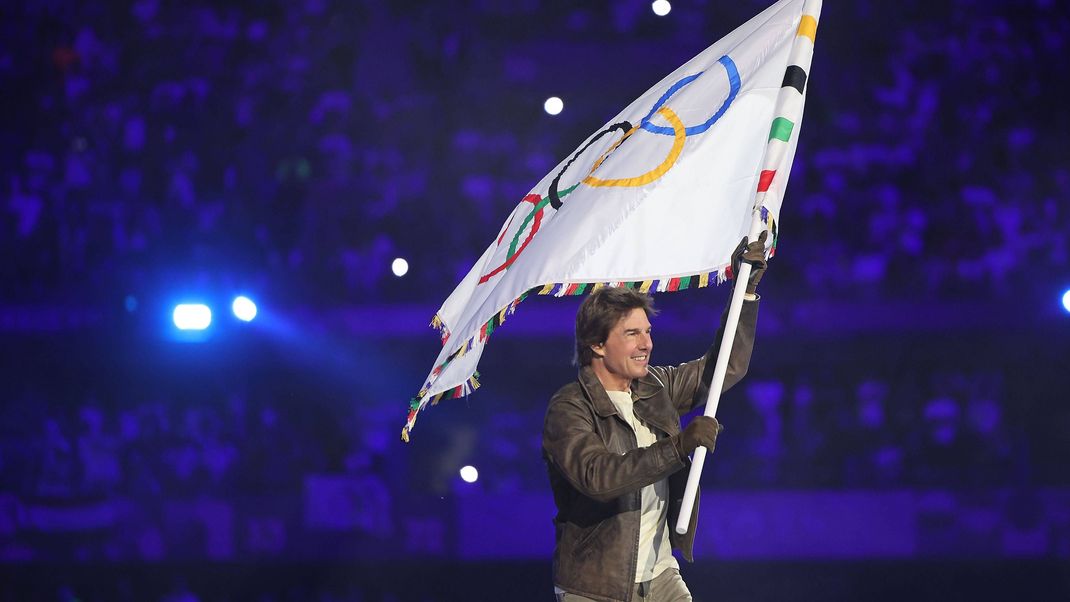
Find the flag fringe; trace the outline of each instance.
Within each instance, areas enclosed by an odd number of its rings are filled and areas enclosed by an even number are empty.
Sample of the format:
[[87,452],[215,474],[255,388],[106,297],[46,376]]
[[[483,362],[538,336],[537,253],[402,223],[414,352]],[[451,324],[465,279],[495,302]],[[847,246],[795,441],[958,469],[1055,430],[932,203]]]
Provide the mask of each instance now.
[[437,312],[433,317],[429,326],[435,329],[439,332],[442,344],[445,345],[450,336],[449,329],[445,327],[440,315]]
[[760,215],[762,221],[765,225],[771,239],[769,254],[769,258],[773,258],[776,253],[778,238],[778,230],[776,222],[773,218],[772,214],[766,206],[761,206]]
[[479,381],[480,375],[477,370],[473,375],[460,385],[425,399],[426,391],[422,391],[418,396],[411,399],[409,405],[409,410],[405,425],[402,430],[401,440],[407,444],[410,440],[409,434],[414,425],[420,411],[429,404],[433,406],[438,404],[441,399],[452,399],[469,395],[482,385]]
[[[465,396],[480,387],[478,371],[462,384],[429,397],[428,393],[437,378],[452,361],[467,354],[476,342],[485,343],[493,332],[515,313],[517,306],[530,295],[578,296],[594,292],[604,287],[628,287],[647,294],[655,292],[672,292],[695,288],[707,288],[711,283],[719,285],[733,278],[731,264],[713,270],[696,274],[635,281],[610,281],[583,283],[549,283],[531,288],[503,308],[481,327],[477,335],[471,337],[432,371],[431,375],[416,396],[410,402],[410,408],[405,426],[400,437],[407,443],[418,413],[428,405],[436,405],[442,399],[450,399]],[[777,239],[777,227],[770,211],[763,206],[761,210],[762,221],[766,223],[773,241],[770,253],[772,258]],[[436,313],[430,325],[443,333],[443,345],[450,335],[440,316]]]

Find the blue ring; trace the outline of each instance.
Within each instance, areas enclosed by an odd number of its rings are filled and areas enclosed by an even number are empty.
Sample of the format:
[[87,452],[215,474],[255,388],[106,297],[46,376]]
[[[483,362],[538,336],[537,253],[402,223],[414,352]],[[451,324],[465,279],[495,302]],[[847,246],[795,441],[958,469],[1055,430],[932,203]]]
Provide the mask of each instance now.
[[[685,128],[685,135],[689,136],[703,133],[718,121],[725,113],[734,100],[741,88],[741,79],[736,65],[728,55],[724,55],[718,61],[726,70],[730,86],[729,94],[720,108],[705,122],[701,124]],[[705,71],[693,75],[687,76],[673,84],[659,99],[641,121],[639,127],[651,133],[674,136],[673,128],[653,125],[650,121],[652,117],[668,100],[675,93],[705,73]]]

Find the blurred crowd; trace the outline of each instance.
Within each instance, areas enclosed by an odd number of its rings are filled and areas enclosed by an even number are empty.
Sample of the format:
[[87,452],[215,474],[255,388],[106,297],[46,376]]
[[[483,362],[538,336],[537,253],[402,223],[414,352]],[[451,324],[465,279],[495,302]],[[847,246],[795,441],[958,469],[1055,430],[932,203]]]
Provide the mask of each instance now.
[[[1070,485],[1055,466],[1041,468],[1045,461],[1030,450],[1030,437],[1040,438],[1027,419],[1007,406],[999,375],[935,371],[911,373],[901,383],[879,378],[858,379],[829,373],[814,375],[807,366],[807,372],[787,373],[778,379],[744,381],[720,408],[717,417],[726,427],[710,466],[710,483],[725,489],[842,489],[891,490],[941,488],[968,490],[1021,485]],[[529,453],[541,445],[540,409],[524,412],[500,412],[492,417],[474,454],[487,474],[485,488],[500,492],[537,491],[545,485],[536,475],[544,471],[540,460]],[[1062,415],[1046,418],[1065,421]]]
[[[330,306],[438,300],[454,287],[528,189],[621,106],[769,2],[677,2],[667,19],[654,17],[646,0],[574,4],[544,0],[396,3],[311,0],[227,3],[138,0],[112,3],[29,0],[0,12],[0,305],[98,303],[182,283],[239,280],[258,283],[278,300]],[[539,453],[547,389],[515,386],[480,412],[435,410],[405,452],[397,451],[404,399],[368,399],[352,386],[343,395],[307,375],[290,383],[280,374],[254,387],[226,375],[189,394],[100,378],[73,364],[28,371],[8,349],[0,379],[0,560],[138,561],[359,558],[377,554],[442,557],[452,549],[454,505],[465,496],[547,494],[546,472]],[[1060,59],[1070,51],[1070,11],[1050,0],[1014,3],[964,0],[887,6],[862,0],[828,10],[819,31],[805,121],[768,286],[801,300],[954,302],[964,297],[1027,297],[1070,268],[1070,167],[1064,149],[1070,130]],[[1060,381],[1046,346],[1043,365],[957,367],[884,356],[844,365],[803,354],[750,374],[717,415],[726,425],[705,479],[720,491],[1025,491],[992,520],[1032,525],[1043,513],[1028,492],[1069,487],[1070,411],[1055,402]],[[263,593],[262,600],[437,599],[355,587]],[[196,589],[179,579],[164,600],[197,601]],[[519,358],[540,380],[546,360],[536,348]],[[556,93],[566,101],[558,117],[542,113],[543,99]],[[406,278],[394,278],[390,262],[400,255],[412,266]],[[456,471],[465,464],[478,465],[480,480],[466,484]],[[961,342],[947,353],[969,355],[973,349]],[[56,599],[82,599],[64,585]]]
[[395,532],[390,506],[393,496],[408,496],[405,472],[387,455],[386,416],[397,419],[394,407],[332,409],[320,404],[298,405],[275,396],[237,391],[218,399],[206,394],[192,404],[166,394],[150,399],[115,398],[115,393],[84,396],[79,388],[45,392],[32,388],[6,394],[0,413],[0,557],[8,560],[46,558],[90,560],[171,559],[286,553],[294,557],[313,555],[310,547],[321,543],[310,538],[287,543],[287,533],[296,523],[310,530],[357,530],[377,539]]
[[[72,389],[58,392],[28,388],[6,392],[0,411],[0,472],[7,493],[30,497],[78,499],[113,496],[142,498],[237,497],[301,492],[308,476],[319,474],[377,474],[395,489],[443,495],[456,485],[456,470],[466,463],[479,464],[482,476],[478,487],[494,492],[543,491],[546,484],[541,455],[541,421],[550,391],[506,386],[506,392],[478,399],[475,414],[450,402],[447,410],[432,410],[428,428],[421,429],[418,448],[431,447],[442,470],[411,481],[391,455],[402,414],[397,400],[326,403],[327,395],[309,381],[299,403],[289,394],[273,392],[270,379],[260,388],[185,399],[161,391],[149,399],[130,399],[120,387],[103,396]],[[727,396],[718,417],[727,425],[713,468],[718,486],[733,489],[829,488],[835,489],[980,488],[1007,485],[1020,478],[1037,485],[1070,485],[1067,474],[1040,466],[1056,453],[1034,458],[1028,440],[1050,439],[1037,425],[1065,420],[1065,410],[1038,417],[1034,405],[1012,406],[1007,402],[1030,394],[1021,390],[1022,376],[1015,374],[1010,392],[1002,372],[970,372],[911,365],[891,376],[865,376],[865,367],[826,366],[800,361],[795,368],[774,368],[776,377],[750,376]],[[526,361],[539,370],[535,352]]]
[[173,399],[148,400],[126,407],[109,407],[96,400],[51,402],[37,394],[30,393],[7,399],[1,412],[4,480],[10,493],[28,496],[85,499],[108,496],[171,497],[225,496],[299,491],[306,473],[345,472],[347,467],[363,466],[368,459],[349,456],[361,441],[345,440],[342,425],[326,416],[310,417],[307,412],[272,401],[250,409],[243,397],[236,395],[221,401],[206,399],[196,405],[179,406]]
[[[302,284],[303,301],[330,303],[422,298],[447,292],[483,250],[520,197],[586,136],[642,90],[766,4],[753,1],[724,6],[708,1],[680,3],[662,20],[639,0],[580,6],[550,2],[376,3],[313,0],[228,4],[141,0],[120,3],[26,2],[5,9],[0,38],[0,84],[5,88],[0,169],[0,233],[2,301],[97,299],[110,290],[149,290],[170,278],[220,278],[223,271],[267,283],[280,297]],[[1007,293],[1068,265],[1069,218],[1061,198],[1070,183],[1061,143],[1070,132],[1058,93],[1064,85],[1054,62],[1068,51],[1070,17],[1056,1],[1034,0],[1007,11],[1002,3],[959,0],[937,6],[916,4],[888,13],[877,2],[855,2],[825,16],[815,58],[806,124],[781,225],[779,281],[800,297],[920,296],[935,299]],[[542,98],[563,95],[567,109],[555,118],[541,113]],[[407,257],[412,268],[406,279],[396,280],[389,269],[395,256]]]
[[[505,398],[476,400],[479,412],[457,406],[435,411],[412,445],[402,448],[395,437],[400,418],[397,403],[325,403],[313,382],[301,383],[310,402],[297,403],[269,380],[259,389],[206,397],[193,403],[165,394],[141,400],[82,394],[75,388],[56,396],[32,389],[6,394],[0,413],[0,552],[9,559],[54,554],[106,559],[254,555],[315,558],[323,533],[354,534],[389,550],[437,554],[449,549],[450,509],[437,502],[421,509],[430,500],[478,496],[547,494],[546,472],[539,452],[546,391],[514,389]],[[951,371],[910,364],[894,376],[852,376],[866,371],[801,362],[796,370],[776,369],[777,378],[750,377],[726,398],[717,416],[727,426],[707,471],[708,486],[720,491],[919,491],[988,492],[1070,486],[1059,459],[1070,453],[1070,438],[1051,438],[1043,425],[1067,424],[1070,413],[1057,408],[1015,407],[1008,400],[1026,397],[1018,375],[1006,384],[1001,373]],[[123,535],[101,540],[78,538],[79,545],[57,553],[47,539],[27,539],[27,533],[105,528],[120,514]],[[479,481],[466,484],[457,473],[467,463],[479,468]],[[56,508],[80,508],[80,514],[66,517]],[[196,536],[189,534],[189,524],[199,524]]]

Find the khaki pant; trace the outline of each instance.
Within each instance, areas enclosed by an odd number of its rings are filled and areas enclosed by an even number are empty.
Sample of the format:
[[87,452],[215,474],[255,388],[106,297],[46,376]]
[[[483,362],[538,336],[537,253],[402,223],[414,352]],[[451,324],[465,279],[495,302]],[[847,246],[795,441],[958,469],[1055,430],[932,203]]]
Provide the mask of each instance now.
[[[678,570],[669,568],[650,581],[635,584],[632,598],[633,602],[692,602],[692,597]],[[569,593],[557,594],[557,602],[593,602],[591,599]]]

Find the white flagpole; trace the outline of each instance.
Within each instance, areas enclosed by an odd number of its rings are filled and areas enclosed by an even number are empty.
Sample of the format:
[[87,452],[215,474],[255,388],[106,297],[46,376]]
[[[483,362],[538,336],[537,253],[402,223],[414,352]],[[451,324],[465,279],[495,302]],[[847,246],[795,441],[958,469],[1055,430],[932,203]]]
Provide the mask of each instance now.
[[[729,311],[717,357],[714,374],[710,387],[704,412],[706,416],[715,417],[738,324],[747,284],[753,266],[743,261],[736,276]],[[694,453],[676,529],[680,535],[687,532],[703,466],[707,451],[706,447],[698,447]],[[753,218],[748,240],[753,241],[760,234],[763,224],[760,218],[760,212],[756,212]]]
[[[731,351],[752,266],[743,261],[735,280],[729,311],[704,412],[706,416],[715,417]],[[799,29],[793,42],[788,64],[798,66],[808,75],[812,58],[814,35],[820,15],[822,0],[805,0]],[[677,534],[685,534],[688,529],[707,451],[705,447],[700,447],[695,450],[676,527]],[[785,110],[790,107],[795,109],[792,121],[796,124],[801,116],[801,104],[796,103],[801,92],[790,86],[783,86],[779,92],[774,112],[774,117],[784,116]],[[763,161],[763,171],[776,169],[781,163],[787,145],[771,137]],[[748,241],[755,241],[764,226],[760,214],[766,191],[759,191],[756,197]],[[780,174],[780,178],[786,178],[788,174]]]

